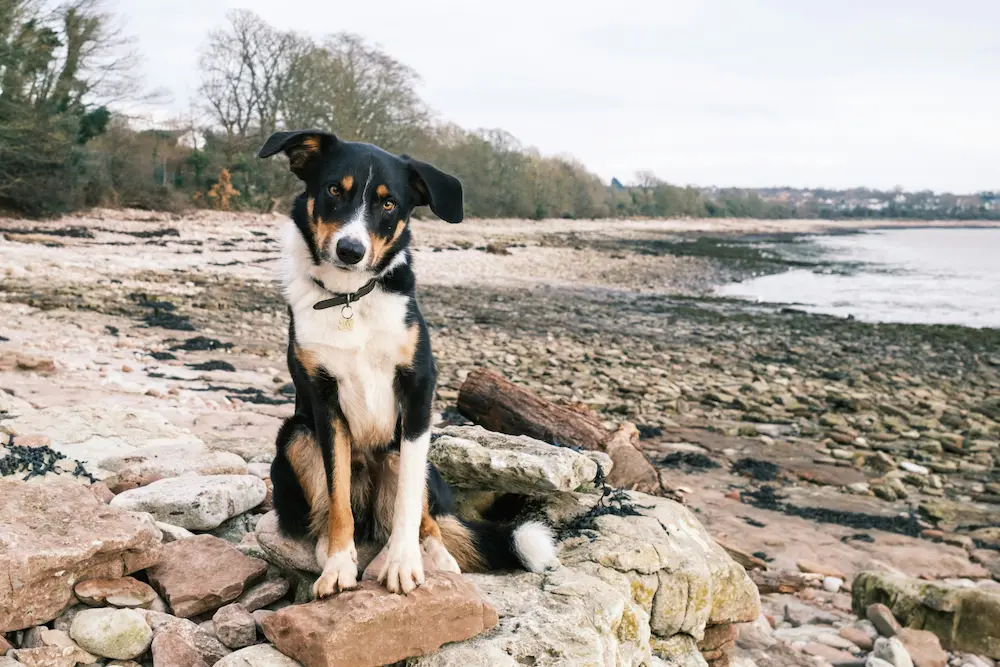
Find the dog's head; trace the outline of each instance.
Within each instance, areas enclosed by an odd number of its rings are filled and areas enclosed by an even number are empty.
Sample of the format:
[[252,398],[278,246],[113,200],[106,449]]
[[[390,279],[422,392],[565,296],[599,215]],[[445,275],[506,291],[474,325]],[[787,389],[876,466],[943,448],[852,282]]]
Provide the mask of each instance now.
[[305,208],[294,216],[316,264],[329,264],[344,270],[377,273],[384,269],[410,241],[409,219],[414,207],[426,205],[443,220],[456,224],[463,219],[463,192],[459,180],[425,163],[406,156],[397,156],[370,144],[342,141],[332,134],[315,130],[275,132],[260,150],[259,157],[266,158],[283,151],[288,157],[291,171],[305,183],[305,199],[297,204]]

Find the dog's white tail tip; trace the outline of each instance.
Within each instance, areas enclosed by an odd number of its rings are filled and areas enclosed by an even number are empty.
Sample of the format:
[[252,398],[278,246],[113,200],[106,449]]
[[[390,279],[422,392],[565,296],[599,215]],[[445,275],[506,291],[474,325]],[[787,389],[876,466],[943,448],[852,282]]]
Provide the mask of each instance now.
[[527,570],[538,573],[559,565],[554,536],[550,527],[540,522],[531,521],[518,526],[514,531],[512,537],[516,554],[521,562]]

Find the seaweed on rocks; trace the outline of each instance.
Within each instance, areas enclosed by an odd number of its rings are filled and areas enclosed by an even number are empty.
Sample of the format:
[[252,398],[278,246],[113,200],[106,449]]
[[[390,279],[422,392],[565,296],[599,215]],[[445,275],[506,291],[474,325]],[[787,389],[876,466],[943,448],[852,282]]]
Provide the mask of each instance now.
[[706,455],[699,452],[674,452],[665,456],[658,461],[658,466],[676,469],[682,469],[690,471],[695,470],[705,470],[721,468],[721,465]]
[[224,343],[218,340],[201,336],[196,336],[169,348],[172,351],[212,351],[220,349],[232,349],[233,343]]
[[222,371],[235,372],[236,368],[228,362],[219,360],[211,360],[200,363],[193,363],[185,364],[187,367],[193,370],[206,371]]
[[67,458],[65,455],[46,446],[34,447],[16,445],[15,436],[11,436],[11,441],[6,446],[7,454],[0,461],[0,476],[6,476],[24,472],[28,473],[22,479],[27,481],[36,476],[43,476],[48,473],[68,472],[77,477],[84,477],[92,483],[98,481],[85,468],[82,463],[78,462],[74,470],[65,470],[58,466],[59,461]]
[[150,356],[154,359],[159,361],[172,360],[176,360],[177,356],[169,352],[150,352]]
[[780,471],[779,466],[773,463],[752,458],[744,458],[735,462],[730,470],[734,474],[748,476],[759,481],[774,481],[778,479]]
[[786,501],[785,497],[779,496],[773,487],[766,485],[755,491],[748,491],[741,494],[742,501],[755,507],[822,523],[833,524],[861,530],[878,530],[915,537],[920,535],[922,527],[916,516],[912,514],[906,515],[883,516],[817,507],[799,507]]
[[[587,512],[564,525],[560,531],[560,540],[595,530],[594,523],[599,517],[609,515],[623,517],[643,515],[639,510],[650,509],[650,506],[634,503],[625,490],[614,488],[604,484],[601,499]],[[599,470],[598,476],[604,478]],[[590,536],[592,540],[595,536]]]

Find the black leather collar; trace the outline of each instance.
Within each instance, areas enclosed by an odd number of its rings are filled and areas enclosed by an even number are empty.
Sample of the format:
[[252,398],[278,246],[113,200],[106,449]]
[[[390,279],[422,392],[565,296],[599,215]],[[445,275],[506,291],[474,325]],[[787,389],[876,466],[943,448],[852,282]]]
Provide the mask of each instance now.
[[[375,287],[378,280],[374,278],[354,292],[346,294],[336,294],[331,298],[319,301],[313,307],[314,310],[320,310],[333,307],[340,305],[350,305],[371,292]],[[312,277],[313,282],[323,289],[329,291],[321,281]]]

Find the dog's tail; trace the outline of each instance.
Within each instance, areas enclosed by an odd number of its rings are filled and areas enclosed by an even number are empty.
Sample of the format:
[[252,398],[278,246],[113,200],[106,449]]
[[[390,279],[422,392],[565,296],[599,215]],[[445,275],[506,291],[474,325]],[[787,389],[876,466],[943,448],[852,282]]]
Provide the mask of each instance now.
[[514,523],[478,521],[464,521],[450,515],[436,517],[443,543],[451,555],[455,558],[463,572],[484,572],[498,570],[525,569],[532,572],[540,572],[559,564],[553,533],[549,527],[541,522],[531,521],[518,524]]

